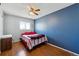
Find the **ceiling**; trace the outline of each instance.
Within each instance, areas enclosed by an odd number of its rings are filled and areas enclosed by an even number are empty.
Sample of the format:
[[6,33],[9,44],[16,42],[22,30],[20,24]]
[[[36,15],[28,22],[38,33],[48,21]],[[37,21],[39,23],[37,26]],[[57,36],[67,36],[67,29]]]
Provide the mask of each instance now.
[[35,7],[40,8],[41,12],[40,10],[39,15],[35,16],[31,15],[29,15],[29,12],[27,8],[26,7],[30,4],[28,3],[2,3],[1,5],[3,10],[5,11],[3,12],[10,14],[23,17],[27,18],[36,19],[51,13],[61,9],[69,6],[73,4],[74,3],[29,3]]

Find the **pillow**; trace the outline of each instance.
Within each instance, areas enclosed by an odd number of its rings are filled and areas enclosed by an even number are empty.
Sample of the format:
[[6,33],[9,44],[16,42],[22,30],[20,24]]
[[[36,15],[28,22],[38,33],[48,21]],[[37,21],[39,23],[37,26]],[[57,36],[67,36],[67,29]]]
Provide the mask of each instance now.
[[40,34],[32,34],[30,35],[23,35],[21,36],[27,37],[31,37],[39,35]]
[[29,35],[25,35],[28,36],[36,36],[40,34],[31,34]]
[[22,35],[27,35],[36,34],[36,32],[24,32],[26,33],[22,33]]

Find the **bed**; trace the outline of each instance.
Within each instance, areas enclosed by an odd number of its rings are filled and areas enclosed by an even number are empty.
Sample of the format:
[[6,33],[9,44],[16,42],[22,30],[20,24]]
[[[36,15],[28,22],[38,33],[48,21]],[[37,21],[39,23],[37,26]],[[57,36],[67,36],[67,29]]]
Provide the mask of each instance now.
[[44,42],[47,42],[48,41],[46,36],[42,34],[38,34],[35,32],[24,32],[26,33],[22,33],[20,38],[23,43],[27,49],[28,48],[30,50],[34,47]]

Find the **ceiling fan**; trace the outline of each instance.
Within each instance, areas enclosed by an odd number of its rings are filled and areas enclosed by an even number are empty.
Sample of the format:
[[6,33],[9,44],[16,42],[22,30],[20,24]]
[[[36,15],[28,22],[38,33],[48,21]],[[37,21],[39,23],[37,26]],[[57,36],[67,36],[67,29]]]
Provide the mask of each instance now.
[[39,15],[39,13],[40,9],[38,8],[36,8],[30,5],[28,5],[27,8],[29,10],[29,14],[34,15]]

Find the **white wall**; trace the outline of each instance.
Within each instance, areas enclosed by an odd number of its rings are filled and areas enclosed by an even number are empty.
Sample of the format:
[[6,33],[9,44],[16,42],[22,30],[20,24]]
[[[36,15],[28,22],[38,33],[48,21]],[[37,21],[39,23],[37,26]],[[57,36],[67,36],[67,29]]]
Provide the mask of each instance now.
[[29,22],[31,23],[31,30],[28,31],[34,31],[34,20],[28,19],[29,18],[24,18],[16,16],[5,14],[4,15],[4,34],[12,34],[13,36],[13,42],[15,42],[19,41],[20,34],[23,32],[27,31],[29,30],[20,30],[19,25],[19,23],[20,21]]
[[3,35],[3,12],[1,6],[0,7],[0,36]]

